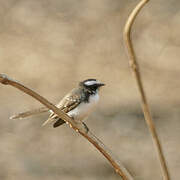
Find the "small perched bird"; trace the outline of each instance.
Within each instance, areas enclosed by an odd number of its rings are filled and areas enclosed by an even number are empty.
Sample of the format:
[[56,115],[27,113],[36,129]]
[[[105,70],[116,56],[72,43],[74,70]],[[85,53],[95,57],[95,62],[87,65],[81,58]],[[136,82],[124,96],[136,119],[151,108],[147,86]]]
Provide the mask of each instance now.
[[[76,121],[78,122],[78,121],[82,122],[83,118],[84,120],[94,108],[96,104],[97,104],[99,100],[99,96],[98,92],[100,87],[104,86],[105,84],[102,83],[95,79],[88,79],[79,83],[78,87],[73,89],[73,90],[64,97],[56,106],[66,113],[72,118]],[[59,118],[55,113],[51,111],[51,113],[49,117],[43,124],[44,125],[48,124],[46,123],[54,122],[53,127],[55,128],[65,123],[65,121]]]

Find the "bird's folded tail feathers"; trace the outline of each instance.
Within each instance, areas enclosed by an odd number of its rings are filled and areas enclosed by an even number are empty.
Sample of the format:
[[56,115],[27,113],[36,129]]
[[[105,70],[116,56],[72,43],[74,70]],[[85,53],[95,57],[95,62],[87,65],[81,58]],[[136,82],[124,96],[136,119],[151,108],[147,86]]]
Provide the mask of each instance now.
[[56,121],[53,125],[54,129],[55,128],[65,123],[65,121],[61,119],[60,119]]
[[25,118],[30,116],[35,115],[49,111],[49,109],[45,107],[43,107],[36,109],[27,111],[25,112],[19,113],[14,115],[9,118],[11,119],[20,119]]
[[44,126],[46,125],[54,122],[53,127],[55,128],[65,123],[65,121],[61,119],[56,115],[55,117],[50,117],[41,125]]

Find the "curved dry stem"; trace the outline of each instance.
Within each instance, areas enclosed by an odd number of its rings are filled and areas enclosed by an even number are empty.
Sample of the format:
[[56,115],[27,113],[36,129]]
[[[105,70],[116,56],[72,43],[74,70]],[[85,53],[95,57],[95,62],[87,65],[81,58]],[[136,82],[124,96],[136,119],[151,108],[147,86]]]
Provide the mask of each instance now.
[[150,110],[145,93],[142,82],[139,69],[138,63],[137,63],[135,54],[133,46],[131,40],[131,28],[134,21],[136,17],[140,11],[143,7],[149,0],[141,0],[140,2],[134,9],[130,15],[126,23],[124,30],[124,42],[127,49],[127,53],[129,58],[129,63],[135,78],[137,83],[138,89],[140,93],[141,99],[141,103],[144,114],[145,119],[151,135],[160,163],[162,171],[163,177],[163,179],[168,180],[170,179],[167,166],[166,163],[165,158],[163,154],[162,148],[157,134],[154,123],[153,124],[151,113],[150,115]]
[[[117,173],[121,176],[123,180],[133,180],[133,178],[127,170],[120,162],[116,157],[115,159],[113,153],[109,150],[108,149],[91,131],[86,132],[86,129],[82,125],[80,126],[76,123],[66,114],[51,103],[48,101],[46,99],[35,92],[16,81],[13,80],[9,78],[5,75],[4,74],[0,74],[0,82],[3,84],[7,85],[11,85],[31,96],[47,107],[49,109],[50,109],[68,124],[77,132],[78,132],[83,136],[97,148],[111,164]],[[47,108],[43,109],[46,110],[46,109]]]

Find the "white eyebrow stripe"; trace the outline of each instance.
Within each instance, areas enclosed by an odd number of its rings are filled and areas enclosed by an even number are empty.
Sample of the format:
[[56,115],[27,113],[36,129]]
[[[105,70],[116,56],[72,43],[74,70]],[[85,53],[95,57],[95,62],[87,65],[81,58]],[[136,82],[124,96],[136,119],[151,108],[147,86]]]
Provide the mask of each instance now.
[[96,81],[88,81],[84,83],[84,84],[88,86],[96,84],[98,84],[98,82]]

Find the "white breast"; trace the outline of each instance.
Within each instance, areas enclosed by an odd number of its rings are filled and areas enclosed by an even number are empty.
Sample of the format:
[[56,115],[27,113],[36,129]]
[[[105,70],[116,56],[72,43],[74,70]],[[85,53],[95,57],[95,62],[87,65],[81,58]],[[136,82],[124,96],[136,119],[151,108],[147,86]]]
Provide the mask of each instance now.
[[79,104],[76,108],[69,112],[68,111],[68,115],[78,120],[82,120],[89,115],[89,114],[94,108],[99,100],[99,96],[98,93],[94,95],[91,95],[89,98],[89,102],[85,103],[83,102]]

